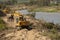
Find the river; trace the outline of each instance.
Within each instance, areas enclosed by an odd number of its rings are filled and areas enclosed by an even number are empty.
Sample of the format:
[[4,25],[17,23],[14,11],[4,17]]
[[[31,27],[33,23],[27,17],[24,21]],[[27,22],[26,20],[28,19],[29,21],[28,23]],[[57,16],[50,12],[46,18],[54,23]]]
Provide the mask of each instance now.
[[[60,24],[60,13],[54,12],[50,13],[52,12],[36,12],[36,14],[35,18],[38,19],[42,19],[46,21],[47,22],[52,22],[56,24],[56,23]],[[18,11],[24,14],[28,14],[30,13],[26,10],[20,10]]]

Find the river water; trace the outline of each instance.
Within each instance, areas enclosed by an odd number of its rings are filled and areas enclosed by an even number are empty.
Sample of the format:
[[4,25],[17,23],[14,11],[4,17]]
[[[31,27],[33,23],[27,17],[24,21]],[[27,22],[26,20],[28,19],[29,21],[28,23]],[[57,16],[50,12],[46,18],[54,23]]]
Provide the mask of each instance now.
[[[42,19],[48,22],[54,22],[56,25],[56,23],[60,24],[60,13],[51,12],[53,13],[47,12],[36,12],[36,14],[35,18],[38,19]],[[30,13],[26,10],[20,10],[18,11],[24,14],[28,14]]]
[[56,23],[60,24],[60,13],[54,13],[42,12],[36,12],[36,14],[35,18],[38,19],[42,19],[48,22],[54,22],[56,25]]

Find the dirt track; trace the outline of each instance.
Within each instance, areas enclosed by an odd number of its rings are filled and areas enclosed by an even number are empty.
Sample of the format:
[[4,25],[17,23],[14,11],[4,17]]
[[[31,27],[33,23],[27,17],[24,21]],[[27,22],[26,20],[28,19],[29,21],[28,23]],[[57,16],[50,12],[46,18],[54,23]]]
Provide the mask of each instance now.
[[22,30],[17,31],[6,34],[4,35],[6,36],[2,37],[2,40],[49,40],[51,39],[46,36],[41,35],[39,31],[38,33],[38,31],[34,29],[30,30],[30,31],[26,29],[22,29]]

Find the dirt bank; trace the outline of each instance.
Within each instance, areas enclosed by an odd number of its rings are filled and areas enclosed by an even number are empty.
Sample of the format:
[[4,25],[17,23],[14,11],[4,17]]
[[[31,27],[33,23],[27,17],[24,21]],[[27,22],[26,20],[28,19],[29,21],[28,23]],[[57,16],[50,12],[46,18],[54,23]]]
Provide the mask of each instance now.
[[41,35],[40,32],[36,31],[38,30],[33,29],[29,31],[27,29],[23,29],[19,31],[15,31],[4,35],[6,36],[2,37],[2,40],[51,40],[49,37]]

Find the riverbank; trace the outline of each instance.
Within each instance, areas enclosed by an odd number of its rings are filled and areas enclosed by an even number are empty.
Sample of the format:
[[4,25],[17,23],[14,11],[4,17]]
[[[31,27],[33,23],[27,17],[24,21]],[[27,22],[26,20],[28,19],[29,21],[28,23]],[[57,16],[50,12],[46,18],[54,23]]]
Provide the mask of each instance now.
[[32,6],[30,9],[28,6],[28,11],[33,12],[60,12],[60,7],[53,7],[55,6],[51,7],[46,7],[48,6],[42,7],[36,7]]
[[36,5],[31,5],[33,6],[27,5],[28,6],[24,5],[16,5],[18,6],[14,5],[12,6],[7,6],[11,8],[11,10],[21,10],[26,9],[30,12],[60,12],[60,6],[56,7],[58,6],[45,6],[41,7],[43,6],[39,7]]
[[40,32],[41,35],[47,36],[51,38],[51,40],[59,40],[60,38],[59,39],[60,35],[59,36],[60,31],[59,31],[60,29],[59,25],[60,27],[60,25],[56,24],[55,24],[52,22],[47,22],[43,20],[31,19],[30,18],[30,22],[33,22],[34,26],[33,24],[33,29],[34,27],[36,31],[37,29],[39,33]]

